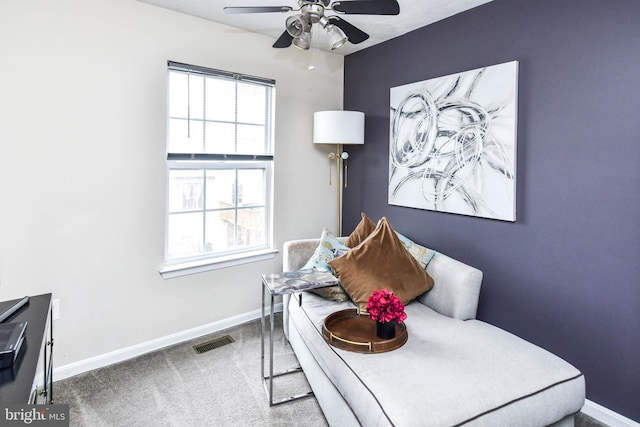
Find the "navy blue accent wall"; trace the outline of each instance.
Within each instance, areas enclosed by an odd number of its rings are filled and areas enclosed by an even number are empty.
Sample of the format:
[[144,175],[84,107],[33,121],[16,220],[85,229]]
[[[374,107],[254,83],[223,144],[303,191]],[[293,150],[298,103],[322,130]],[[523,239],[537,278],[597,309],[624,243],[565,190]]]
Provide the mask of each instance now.
[[[640,0],[498,0],[345,57],[345,109],[366,112],[365,146],[350,146],[348,187],[344,193],[344,234],[355,228],[362,210],[375,220],[385,215],[397,230],[423,244],[477,267],[485,272],[478,317],[516,334],[563,357],[586,374],[587,398],[640,422]],[[389,89],[395,86],[514,60],[519,60],[519,91],[517,181],[517,221],[513,223],[393,206],[387,203],[389,124]]]

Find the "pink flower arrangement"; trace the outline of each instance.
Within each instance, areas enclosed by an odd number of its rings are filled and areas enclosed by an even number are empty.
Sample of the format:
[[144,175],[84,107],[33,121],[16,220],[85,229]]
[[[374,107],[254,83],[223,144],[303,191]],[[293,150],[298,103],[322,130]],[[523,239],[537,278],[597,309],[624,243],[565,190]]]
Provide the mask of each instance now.
[[368,299],[367,306],[367,310],[371,319],[379,322],[386,323],[396,319],[398,323],[402,323],[407,318],[403,304],[394,293],[386,289],[375,290]]

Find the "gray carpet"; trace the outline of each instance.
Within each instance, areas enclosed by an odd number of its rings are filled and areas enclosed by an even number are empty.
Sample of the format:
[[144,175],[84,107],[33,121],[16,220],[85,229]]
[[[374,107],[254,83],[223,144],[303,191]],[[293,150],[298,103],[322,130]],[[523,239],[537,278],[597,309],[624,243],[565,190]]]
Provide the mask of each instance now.
[[[93,427],[130,427],[173,426],[177,427],[232,426],[294,426],[325,427],[327,423],[315,399],[310,397],[269,408],[260,377],[260,321],[252,321],[239,326],[114,365],[99,369],[54,383],[54,402],[70,404],[70,425]],[[280,315],[276,315],[276,326],[274,352],[275,370],[279,371],[296,365],[296,360],[290,347],[282,337]],[[274,393],[276,398],[284,398],[310,389],[302,372],[274,379]],[[193,349],[194,346],[226,335],[232,336],[234,342],[198,355]],[[607,427],[583,414],[578,414],[576,427]]]
[[[56,382],[54,386],[54,402],[70,404],[70,426],[112,427],[184,426],[328,426],[315,399],[311,397],[269,408],[260,377],[260,321],[253,321],[245,324],[127,361]],[[276,398],[282,398],[310,390],[303,373],[295,373],[274,379],[274,394]],[[282,337],[280,316],[276,316],[279,326],[274,339],[275,372],[296,366],[297,362],[290,347]],[[235,342],[198,355],[191,347],[225,335],[230,335]]]

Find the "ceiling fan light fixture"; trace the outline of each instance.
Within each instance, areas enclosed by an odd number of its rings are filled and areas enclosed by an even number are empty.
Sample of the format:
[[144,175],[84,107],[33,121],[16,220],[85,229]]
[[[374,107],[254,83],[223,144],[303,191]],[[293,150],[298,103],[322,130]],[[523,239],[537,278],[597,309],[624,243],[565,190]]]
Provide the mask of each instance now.
[[288,17],[286,21],[286,29],[289,34],[294,38],[299,37],[306,33],[310,32],[310,24],[304,15],[298,14],[300,15],[296,15]]
[[339,48],[347,42],[348,38],[342,30],[338,27],[332,24],[328,24],[325,28],[327,32],[330,49],[334,50]]
[[302,33],[299,37],[294,37],[293,41],[292,39],[292,44],[296,47],[303,50],[307,50],[310,48],[311,42],[311,33],[309,32],[304,32],[306,33]]

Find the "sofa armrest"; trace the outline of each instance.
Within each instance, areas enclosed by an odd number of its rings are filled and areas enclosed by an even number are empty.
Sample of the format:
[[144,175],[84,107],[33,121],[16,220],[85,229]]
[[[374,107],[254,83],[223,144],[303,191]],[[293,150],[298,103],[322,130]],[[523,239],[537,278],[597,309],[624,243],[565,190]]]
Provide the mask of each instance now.
[[[321,239],[317,238],[315,239],[303,239],[288,241],[283,244],[283,271],[294,271],[300,269],[304,266],[314,253]],[[285,336],[289,339],[289,315],[288,306],[291,295],[285,294],[283,297],[283,328]]]
[[482,271],[447,256],[441,253],[437,253],[429,264],[426,270],[434,280],[434,285],[432,289],[418,297],[417,300],[439,313],[457,319],[464,320],[475,319],[477,310],[479,296],[483,275]]
[[294,271],[303,267],[313,254],[319,243],[319,239],[302,239],[298,240],[286,241],[283,246],[283,271]]

